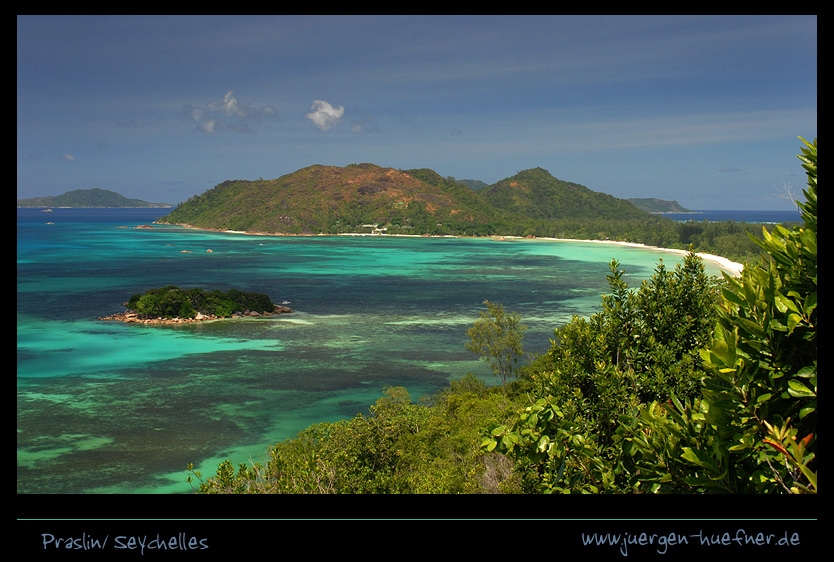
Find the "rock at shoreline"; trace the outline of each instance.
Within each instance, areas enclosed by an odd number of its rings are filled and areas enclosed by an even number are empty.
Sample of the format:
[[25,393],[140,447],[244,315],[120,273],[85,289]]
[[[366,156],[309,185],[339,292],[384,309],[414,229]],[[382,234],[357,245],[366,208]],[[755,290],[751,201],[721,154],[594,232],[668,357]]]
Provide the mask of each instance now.
[[126,323],[159,324],[171,325],[174,324],[184,324],[195,323],[203,321],[252,317],[268,316],[284,314],[294,312],[288,307],[280,305],[274,305],[274,312],[260,312],[252,311],[236,312],[231,316],[227,317],[212,315],[205,315],[198,312],[194,318],[166,318],[156,317],[152,318],[138,314],[132,310],[97,318],[103,321],[120,321]]

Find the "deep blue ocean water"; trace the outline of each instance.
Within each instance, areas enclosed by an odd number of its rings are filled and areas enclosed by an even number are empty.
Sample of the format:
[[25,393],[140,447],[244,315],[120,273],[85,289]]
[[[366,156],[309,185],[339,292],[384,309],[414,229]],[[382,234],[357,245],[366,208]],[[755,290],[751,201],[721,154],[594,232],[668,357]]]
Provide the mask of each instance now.
[[[220,460],[261,461],[269,444],[292,436],[312,423],[349,418],[368,409],[387,386],[405,386],[415,399],[471,372],[496,384],[486,365],[464,349],[466,334],[487,299],[519,313],[527,327],[525,351],[546,351],[554,329],[576,315],[596,312],[611,258],[618,259],[634,285],[651,275],[660,258],[670,268],[682,259],[677,254],[605,244],[535,240],[495,241],[488,239],[327,236],[323,237],[272,237],[201,231],[157,224],[151,229],[134,228],[167,213],[165,209],[55,209],[48,214],[39,209],[17,209],[17,455],[18,493],[188,493],[186,466],[191,463],[205,474],[213,474]],[[290,301],[294,314],[178,326],[147,326],[100,321],[97,317],[120,311],[130,295],[165,285],[227,290],[232,287],[269,294],[274,302]],[[717,266],[707,264],[707,273],[718,274]]]
[[776,211],[772,210],[761,210],[757,211],[743,210],[702,210],[691,213],[663,213],[662,215],[677,221],[685,221],[689,220],[700,221],[706,220],[711,221],[723,221],[730,220],[740,222],[765,223],[779,223],[793,221],[802,221],[799,210],[780,210]]

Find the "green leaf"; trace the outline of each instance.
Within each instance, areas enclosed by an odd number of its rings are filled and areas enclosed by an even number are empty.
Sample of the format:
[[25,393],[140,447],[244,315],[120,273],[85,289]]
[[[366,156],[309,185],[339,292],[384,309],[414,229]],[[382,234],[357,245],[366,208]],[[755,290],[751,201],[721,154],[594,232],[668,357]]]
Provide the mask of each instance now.
[[767,401],[771,399],[772,395],[772,393],[766,393],[761,395],[756,398],[756,404],[760,404]]
[[499,436],[506,432],[506,426],[502,425],[495,428],[491,431],[491,434],[495,436]]
[[817,369],[816,365],[809,365],[804,367],[797,372],[796,376],[804,378],[809,378],[816,374]]
[[791,334],[797,326],[803,320],[799,314],[790,314],[788,317],[788,334]]
[[736,321],[738,325],[750,334],[755,337],[762,338],[766,336],[765,332],[759,324],[748,319],[738,317]]
[[778,310],[783,313],[789,309],[794,312],[798,313],[800,312],[795,303],[790,299],[786,297],[780,293],[776,293],[775,298],[775,303]]
[[770,329],[778,331],[784,332],[788,331],[788,327],[779,320],[774,318],[769,323]]
[[689,462],[705,468],[712,471],[717,471],[717,467],[704,454],[694,450],[689,447],[682,447],[683,453],[680,457]]
[[731,348],[729,341],[722,339],[718,339],[718,330],[716,330],[716,338],[713,342],[712,346],[707,353],[708,358],[704,358],[714,365],[718,365],[722,364],[732,366],[735,364],[736,355],[734,342]]
[[803,419],[808,415],[816,411],[816,407],[812,406],[810,406],[800,410],[800,414],[799,415],[800,419]]
[[709,424],[714,425],[718,425],[721,421],[725,415],[725,410],[718,405],[714,403],[710,403],[707,410],[704,415],[705,421]]
[[805,476],[809,481],[815,490],[817,489],[817,473],[810,470],[807,466],[800,464],[799,467]]
[[792,397],[799,398],[807,398],[816,397],[816,393],[807,388],[802,382],[796,379],[791,379],[788,383],[788,392]]
[[817,303],[817,293],[813,292],[805,297],[804,306],[805,314],[810,317],[811,313],[815,310]]
[[727,301],[740,306],[746,306],[746,301],[740,296],[728,288],[722,288],[722,295],[726,301]]
[[679,400],[677,396],[673,393],[672,392],[671,399],[672,401],[675,406],[679,411],[683,412],[685,409]]

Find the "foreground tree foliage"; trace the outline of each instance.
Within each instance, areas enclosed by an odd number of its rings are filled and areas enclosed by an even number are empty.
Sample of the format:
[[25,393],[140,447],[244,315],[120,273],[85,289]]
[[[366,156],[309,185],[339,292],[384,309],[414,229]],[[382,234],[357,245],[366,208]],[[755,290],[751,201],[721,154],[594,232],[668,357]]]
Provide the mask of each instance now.
[[808,177],[801,225],[762,229],[762,238],[748,235],[767,257],[745,267],[742,277],[707,278],[701,259],[693,251],[671,272],[660,262],[652,278],[631,289],[617,261],[610,262],[609,294],[602,296],[601,311],[587,319],[577,317],[556,331],[549,350],[516,373],[514,360],[521,351],[521,327],[517,316],[492,303],[470,331],[469,349],[492,361],[503,387],[488,387],[471,374],[418,404],[401,388],[390,388],[367,414],[339,422],[315,424],[294,438],[273,445],[265,462],[235,466],[226,460],[209,479],[189,467],[203,493],[816,493],[817,311],[817,143],[806,143],[799,157]]
[[595,492],[622,485],[615,467],[620,447],[616,434],[620,416],[652,400],[666,401],[676,392],[695,397],[701,392],[704,373],[698,362],[698,348],[707,342],[716,319],[717,285],[705,274],[702,259],[691,252],[671,274],[661,262],[650,280],[644,281],[637,290],[629,290],[617,261],[611,261],[608,279],[611,293],[602,297],[602,310],[588,319],[577,317],[555,332],[556,338],[547,354],[537,358],[525,371],[526,378],[533,383],[538,400],[524,410],[512,424],[494,426],[484,443],[484,448],[506,454],[515,460],[526,492],[580,491]]
[[467,332],[469,340],[465,345],[466,349],[477,354],[488,363],[496,376],[500,378],[503,390],[506,388],[508,380],[516,375],[520,359],[523,355],[523,337],[526,327],[520,323],[520,316],[516,313],[507,313],[502,304],[484,301],[488,310],[479,312],[479,318]]
[[[532,366],[530,377],[539,386],[538,401],[521,411],[512,424],[495,426],[481,445],[512,457],[527,492],[718,492],[731,493],[816,492],[816,306],[817,300],[816,199],[816,143],[806,145],[800,158],[808,175],[807,202],[801,206],[804,226],[765,232],[760,244],[770,258],[745,269],[741,279],[725,278],[721,303],[710,315],[705,303],[711,294],[698,290],[698,275],[676,275],[685,284],[652,292],[666,283],[662,266],[636,296],[627,293],[614,263],[609,281],[613,293],[603,298],[603,311],[586,322],[582,318],[557,331],[558,340],[546,357]],[[681,272],[696,267],[690,254]],[[679,294],[700,295],[697,299],[674,300]],[[718,316],[712,335],[705,323]],[[700,354],[701,366],[692,361],[692,352]],[[654,338],[658,346],[642,344]],[[703,387],[692,383],[702,377]]]
[[710,347],[700,352],[710,376],[702,399],[691,401],[675,401],[672,407],[656,403],[623,419],[623,444],[629,470],[639,481],[651,483],[654,491],[690,491],[815,493],[817,489],[816,456],[817,347],[816,338],[817,314],[817,142],[806,143],[799,157],[807,174],[806,202],[800,206],[805,226],[789,229],[778,227],[759,242],[771,259],[745,270],[741,279],[730,279],[723,291],[724,302]]
[[485,424],[504,419],[508,411],[507,401],[498,387],[490,388],[473,376],[468,376],[432,397],[431,402],[415,404],[403,387],[388,388],[366,415],[360,414],[349,420],[316,424],[302,431],[294,438],[277,443],[269,449],[268,457],[263,463],[241,464],[236,469],[230,461],[223,462],[213,477],[204,479],[200,473],[189,467],[196,479],[189,477],[189,482],[198,483],[199,493],[329,493],[350,494],[373,493],[489,493],[514,491],[510,462],[485,456],[478,447]]

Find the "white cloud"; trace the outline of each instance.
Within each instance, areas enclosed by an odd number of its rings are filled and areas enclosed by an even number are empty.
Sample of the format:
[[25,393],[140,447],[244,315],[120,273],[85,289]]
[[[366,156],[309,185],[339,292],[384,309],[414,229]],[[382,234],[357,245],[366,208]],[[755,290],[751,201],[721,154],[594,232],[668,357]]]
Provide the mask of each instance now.
[[72,154],[66,153],[59,159],[66,161],[74,162],[77,160],[76,159]]
[[326,131],[334,127],[339,124],[344,113],[344,106],[339,106],[334,108],[331,104],[326,101],[320,100],[314,100],[311,109],[312,111],[305,116],[312,121],[319,130]]
[[210,134],[215,132],[216,120],[212,119],[202,121],[198,121],[198,127],[205,132]]
[[233,90],[229,90],[225,95],[222,103],[220,104],[209,103],[209,108],[215,111],[220,111],[228,115],[236,114],[240,116],[244,116],[244,114],[238,105],[237,100],[233,94]]
[[222,102],[217,103],[211,102],[207,104],[207,110],[188,104],[182,110],[197,123],[197,130],[208,133],[224,130],[235,132],[253,133],[250,123],[260,122],[266,119],[273,119],[278,117],[277,110],[272,105],[256,106],[245,104],[241,104],[235,96],[233,90],[229,90],[224,96]]

